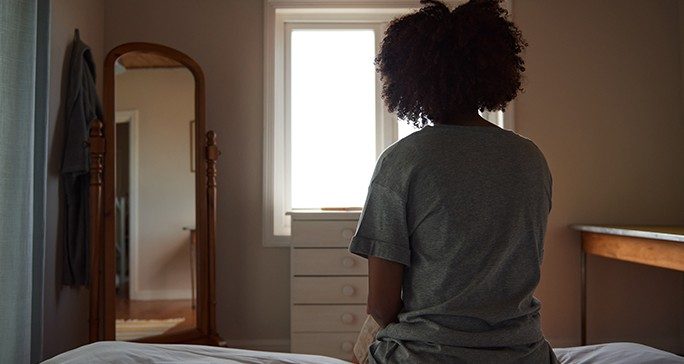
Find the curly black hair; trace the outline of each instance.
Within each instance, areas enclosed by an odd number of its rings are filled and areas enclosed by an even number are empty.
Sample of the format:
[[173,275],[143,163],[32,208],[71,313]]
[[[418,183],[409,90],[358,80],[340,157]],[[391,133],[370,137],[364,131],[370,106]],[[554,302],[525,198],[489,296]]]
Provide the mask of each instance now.
[[429,123],[445,123],[452,114],[480,110],[504,110],[507,103],[515,98],[518,92],[522,90],[522,73],[525,69],[520,53],[527,45],[518,28],[507,18],[508,12],[500,6],[500,0],[472,0],[451,10],[443,2],[434,0],[420,0],[423,7],[416,12],[395,19],[388,25],[380,51],[374,62],[383,82],[382,96],[391,112],[421,128]]

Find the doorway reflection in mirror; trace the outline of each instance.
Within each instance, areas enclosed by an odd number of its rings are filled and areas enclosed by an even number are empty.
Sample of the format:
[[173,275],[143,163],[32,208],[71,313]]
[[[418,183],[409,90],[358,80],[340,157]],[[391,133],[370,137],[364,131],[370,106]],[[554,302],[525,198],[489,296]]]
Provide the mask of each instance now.
[[116,121],[116,293],[116,340],[135,340],[153,336],[179,332],[196,327],[195,297],[196,241],[195,231],[196,217],[194,158],[192,151],[195,123],[187,123],[195,118],[195,81],[191,72],[178,62],[154,53],[130,52],[118,59],[115,79]]

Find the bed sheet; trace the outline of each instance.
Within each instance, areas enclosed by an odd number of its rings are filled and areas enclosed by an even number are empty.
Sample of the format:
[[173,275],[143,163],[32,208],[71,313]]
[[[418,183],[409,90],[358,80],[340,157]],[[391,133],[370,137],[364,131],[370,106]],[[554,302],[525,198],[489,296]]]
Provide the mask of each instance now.
[[[195,345],[147,344],[124,342],[97,342],[66,352],[44,362],[48,364],[79,364],[83,363],[102,364],[106,363],[119,364],[148,363],[152,364],[171,363],[203,364],[207,363],[240,364],[344,364],[348,362],[337,359],[321,356],[300,354],[280,353],[245,350]],[[684,364],[684,358],[661,350],[635,343],[610,343],[606,344],[553,349],[562,364]]]
[[96,342],[68,351],[44,362],[50,364],[111,364],[129,364],[148,363],[152,364],[171,363],[204,364],[215,363],[234,364],[347,364],[347,362],[337,359],[322,356],[298,354],[266,352],[196,345],[162,344],[146,344],[126,342]]
[[625,342],[617,342],[604,344],[565,348],[554,348],[557,357],[562,364],[670,364],[684,364],[684,358],[671,353],[640,344]]

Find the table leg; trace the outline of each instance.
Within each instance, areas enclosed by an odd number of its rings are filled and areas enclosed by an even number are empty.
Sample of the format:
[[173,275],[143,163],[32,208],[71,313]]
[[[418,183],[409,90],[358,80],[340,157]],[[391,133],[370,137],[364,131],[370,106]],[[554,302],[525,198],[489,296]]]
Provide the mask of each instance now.
[[587,303],[586,280],[586,253],[583,248],[581,251],[581,316],[581,345],[583,346],[587,344],[587,339],[586,335],[587,325],[586,321],[587,317],[587,309],[586,307]]

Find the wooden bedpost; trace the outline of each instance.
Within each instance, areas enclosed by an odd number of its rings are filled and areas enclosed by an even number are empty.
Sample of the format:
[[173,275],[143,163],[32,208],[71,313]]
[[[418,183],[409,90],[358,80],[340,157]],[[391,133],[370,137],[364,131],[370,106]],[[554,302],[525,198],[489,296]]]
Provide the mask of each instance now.
[[100,276],[101,260],[101,255],[102,197],[105,144],[102,121],[95,119],[90,123],[89,140],[86,144],[89,148],[90,160],[90,165],[89,169],[90,175],[89,197],[90,219],[89,233],[90,247],[90,283],[89,336],[91,342],[97,341],[101,339],[101,327],[102,319],[99,304],[93,304],[100,302],[101,296]]
[[219,341],[216,329],[215,318],[216,297],[215,288],[215,246],[217,213],[216,209],[217,199],[217,173],[216,162],[220,154],[216,142],[216,134],[213,130],[206,133],[207,145],[206,143],[207,179],[207,222],[208,232],[207,236],[208,264],[208,271],[210,283],[208,286],[210,289],[208,293],[208,309],[209,323],[208,332],[210,336]]

